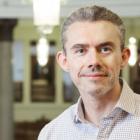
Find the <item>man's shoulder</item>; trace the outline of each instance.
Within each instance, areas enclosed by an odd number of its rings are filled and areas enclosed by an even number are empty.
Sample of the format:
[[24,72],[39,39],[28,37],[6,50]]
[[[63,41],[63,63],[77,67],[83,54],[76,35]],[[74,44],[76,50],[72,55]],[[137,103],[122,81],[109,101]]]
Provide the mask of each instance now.
[[140,113],[140,94],[134,94],[135,96],[135,102],[136,106]]
[[[39,135],[38,140],[43,140],[48,138],[46,137],[51,137],[51,136],[55,134],[53,133],[59,133],[66,130],[67,127],[73,124],[74,117],[75,113],[76,104],[74,105],[73,105],[68,108],[62,113],[49,123],[44,126],[41,131]],[[57,136],[57,134],[54,135]]]
[[65,110],[63,111],[65,112],[63,112],[53,120],[48,124],[50,125],[54,125],[55,123],[55,126],[58,122],[58,124],[62,122],[73,120],[75,113],[76,104],[72,105]]
[[[133,111],[136,117],[137,116],[140,120],[140,94],[133,92],[132,97],[131,95],[132,99],[133,100],[130,99],[132,104],[129,105],[130,109],[132,105]],[[132,103],[132,101],[133,101],[133,102]]]
[[133,94],[136,102],[137,103],[140,105],[140,94],[136,93]]

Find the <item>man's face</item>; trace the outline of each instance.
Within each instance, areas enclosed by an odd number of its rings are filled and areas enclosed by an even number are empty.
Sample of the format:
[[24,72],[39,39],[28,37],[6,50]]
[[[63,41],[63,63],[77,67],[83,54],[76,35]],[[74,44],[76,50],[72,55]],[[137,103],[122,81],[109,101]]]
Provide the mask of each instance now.
[[64,56],[64,62],[63,60],[64,67],[70,74],[71,78],[81,94],[86,94],[88,93],[94,96],[95,95],[104,95],[107,93],[112,92],[116,90],[119,84],[119,76],[121,67],[125,65],[127,63],[124,56],[125,52],[121,51],[120,42],[120,34],[118,29],[117,26],[116,26],[109,22],[103,21],[99,21],[95,22],[76,22],[69,26],[68,30],[66,32],[66,36],[67,40],[65,44],[66,54],[66,56]]

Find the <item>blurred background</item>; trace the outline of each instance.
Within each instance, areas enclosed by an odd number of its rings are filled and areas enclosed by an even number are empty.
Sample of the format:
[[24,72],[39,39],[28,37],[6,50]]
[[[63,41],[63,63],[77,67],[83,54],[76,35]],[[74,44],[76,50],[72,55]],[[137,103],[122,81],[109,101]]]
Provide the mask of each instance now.
[[126,33],[126,47],[129,47],[131,51],[131,57],[129,61],[129,65],[121,72],[121,76],[126,80],[134,91],[140,94],[140,0],[116,0],[118,1],[110,0],[0,0],[0,140],[33,140],[37,139],[38,133],[43,126],[62,112],[69,106],[74,103],[75,103],[79,95],[68,75],[60,69],[55,60],[55,55],[57,50],[61,49],[60,29],[64,19],[74,10],[82,6],[94,4],[109,8],[121,16],[125,24],[127,32]]

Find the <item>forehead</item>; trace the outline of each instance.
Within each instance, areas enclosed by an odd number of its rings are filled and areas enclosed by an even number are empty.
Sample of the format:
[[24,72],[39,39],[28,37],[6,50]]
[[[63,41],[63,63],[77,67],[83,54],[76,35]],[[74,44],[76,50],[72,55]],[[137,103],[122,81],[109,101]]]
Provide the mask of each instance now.
[[117,26],[111,23],[112,22],[105,21],[101,21],[91,22],[84,21],[80,22],[76,22],[70,25],[66,32],[66,40],[65,46],[74,44],[79,43],[94,43],[94,44],[102,42],[109,41],[115,42],[118,41],[120,42],[120,32]]

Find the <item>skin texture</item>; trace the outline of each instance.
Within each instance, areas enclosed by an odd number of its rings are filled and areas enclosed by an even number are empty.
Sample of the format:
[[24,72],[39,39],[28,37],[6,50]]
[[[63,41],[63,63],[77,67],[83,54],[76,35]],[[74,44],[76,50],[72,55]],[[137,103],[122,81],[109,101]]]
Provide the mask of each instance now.
[[[119,78],[120,70],[127,64],[130,53],[128,49],[121,50],[120,43],[120,33],[116,25],[106,21],[102,21],[90,22],[87,21],[83,22],[76,22],[71,24],[66,32],[66,36],[67,40],[65,44],[66,53],[60,50],[57,54],[57,60],[63,70],[68,71],[74,83],[78,89],[83,101],[85,110],[85,118],[89,121],[94,123],[98,126],[101,118],[110,112],[115,105],[120,95],[121,91],[121,87],[119,82]],[[92,114],[90,113],[92,110]]]

